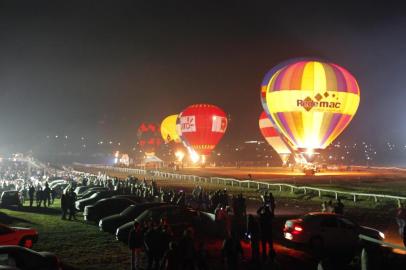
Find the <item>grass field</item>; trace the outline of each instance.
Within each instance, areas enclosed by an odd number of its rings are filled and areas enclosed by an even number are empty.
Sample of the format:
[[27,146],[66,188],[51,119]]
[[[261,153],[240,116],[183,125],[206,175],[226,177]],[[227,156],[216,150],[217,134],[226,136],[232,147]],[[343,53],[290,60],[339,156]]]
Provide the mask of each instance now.
[[[27,205],[21,210],[0,209],[2,213],[6,214],[12,218],[12,226],[35,227],[39,232],[39,238],[33,249],[37,251],[49,251],[55,253],[63,262],[73,269],[109,269],[113,270],[125,269],[129,269],[129,252],[127,247],[114,239],[113,235],[99,231],[97,226],[84,223],[82,217],[78,216],[79,221],[73,221],[61,220],[59,211],[60,201],[56,200],[54,205],[49,209],[39,208],[30,209]],[[10,221],[3,217],[1,222]]]

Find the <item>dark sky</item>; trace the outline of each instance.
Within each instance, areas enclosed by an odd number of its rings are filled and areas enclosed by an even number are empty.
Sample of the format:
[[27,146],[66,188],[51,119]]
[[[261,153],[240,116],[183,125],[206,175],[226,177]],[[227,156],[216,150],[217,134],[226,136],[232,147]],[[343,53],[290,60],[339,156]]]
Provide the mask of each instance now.
[[307,56],[325,58],[349,69],[357,78],[361,88],[361,103],[358,113],[343,135],[343,139],[367,140],[377,142],[388,140],[404,144],[406,131],[404,120],[406,116],[404,86],[406,59],[406,14],[403,8],[384,1],[380,4],[351,3],[360,1],[244,1],[101,1],[14,1],[0,1],[0,151],[32,149],[45,135],[66,134],[71,137],[110,138],[130,144],[135,141],[137,125],[142,121],[160,121],[168,114],[178,113],[190,104],[206,102],[216,104],[230,114],[232,119],[225,141],[234,142],[244,139],[261,138],[256,123],[261,109],[259,94],[261,79],[268,69],[289,58]]

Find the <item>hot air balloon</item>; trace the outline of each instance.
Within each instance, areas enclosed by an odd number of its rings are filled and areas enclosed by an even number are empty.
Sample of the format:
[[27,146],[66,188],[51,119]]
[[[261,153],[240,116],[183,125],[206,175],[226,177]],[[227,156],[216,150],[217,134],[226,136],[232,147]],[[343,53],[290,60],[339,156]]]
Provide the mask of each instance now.
[[173,141],[177,143],[181,142],[180,141],[180,138],[177,131],[176,124],[176,123],[178,116],[176,113],[175,115],[171,115],[166,117],[162,122],[160,128],[162,138],[165,142],[166,143]]
[[259,127],[262,134],[268,143],[277,153],[280,157],[283,163],[285,166],[292,152],[289,146],[288,145],[281,136],[281,135],[270,120],[269,119],[265,112],[262,112],[259,119]]
[[195,104],[188,107],[179,115],[180,135],[185,142],[190,147],[200,155],[205,156],[209,155],[216,146],[223,136],[227,128],[227,118],[225,112],[215,105],[205,104]]
[[162,144],[162,140],[160,134],[159,127],[157,124],[153,123],[142,123],[139,127],[137,131],[137,135],[138,141],[137,143],[139,147],[145,154],[150,155],[154,155],[158,147]]
[[318,60],[301,60],[287,64],[276,71],[264,81],[262,87],[266,92],[266,105],[270,116],[280,132],[297,148],[311,151],[315,149],[325,149],[348,125],[354,116],[358,108],[360,100],[360,90],[356,80],[346,69],[335,64]]

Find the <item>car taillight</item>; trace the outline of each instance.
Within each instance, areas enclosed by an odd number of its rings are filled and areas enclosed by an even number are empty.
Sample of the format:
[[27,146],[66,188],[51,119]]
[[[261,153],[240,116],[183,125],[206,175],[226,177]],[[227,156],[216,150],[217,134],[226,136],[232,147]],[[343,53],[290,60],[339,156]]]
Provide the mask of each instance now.
[[295,225],[293,228],[293,229],[292,233],[295,234],[299,234],[303,231],[303,227],[299,226],[300,225]]

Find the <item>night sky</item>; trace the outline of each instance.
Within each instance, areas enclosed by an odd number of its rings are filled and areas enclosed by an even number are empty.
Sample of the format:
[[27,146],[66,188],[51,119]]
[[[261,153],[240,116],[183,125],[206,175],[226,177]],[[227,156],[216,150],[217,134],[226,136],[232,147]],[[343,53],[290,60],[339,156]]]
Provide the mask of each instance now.
[[244,1],[101,1],[0,1],[0,151],[26,151],[37,147],[46,135],[68,135],[72,138],[109,138],[122,141],[126,145],[135,144],[136,126],[143,121],[160,121],[167,115],[179,112],[192,103],[211,103],[222,107],[231,117],[228,133],[222,141],[232,143],[248,139],[261,139],[256,120],[262,110],[259,99],[260,84],[265,72],[280,62],[295,57],[320,57],[334,62],[350,70],[358,80],[361,90],[361,103],[357,114],[339,140],[367,140],[373,143],[382,143],[388,140],[398,144],[405,144],[406,93],[404,89],[406,58],[406,13],[403,8],[384,1],[380,4],[368,4],[339,1]]

